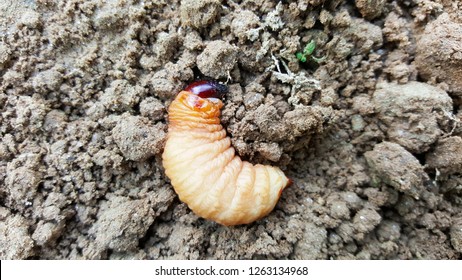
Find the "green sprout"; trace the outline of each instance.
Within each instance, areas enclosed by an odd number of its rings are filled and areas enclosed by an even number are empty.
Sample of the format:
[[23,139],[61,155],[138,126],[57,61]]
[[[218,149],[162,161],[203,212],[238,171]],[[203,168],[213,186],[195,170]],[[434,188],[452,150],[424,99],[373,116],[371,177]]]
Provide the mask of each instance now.
[[303,52],[300,52],[296,53],[296,55],[297,59],[303,63],[304,63],[308,60],[311,60],[317,63],[318,63],[322,62],[325,58],[325,56],[318,58],[312,55],[316,47],[316,44],[314,40],[311,40],[305,47],[303,50]]

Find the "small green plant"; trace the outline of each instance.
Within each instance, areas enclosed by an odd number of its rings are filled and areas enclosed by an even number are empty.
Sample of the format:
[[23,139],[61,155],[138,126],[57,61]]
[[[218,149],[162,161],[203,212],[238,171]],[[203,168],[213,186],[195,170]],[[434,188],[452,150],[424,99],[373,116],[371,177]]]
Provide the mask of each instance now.
[[300,52],[296,53],[296,55],[297,59],[303,63],[304,63],[308,60],[311,60],[317,63],[318,63],[322,62],[325,58],[325,56],[318,58],[312,55],[316,47],[316,44],[314,40],[311,40],[305,47],[303,50],[303,52]]

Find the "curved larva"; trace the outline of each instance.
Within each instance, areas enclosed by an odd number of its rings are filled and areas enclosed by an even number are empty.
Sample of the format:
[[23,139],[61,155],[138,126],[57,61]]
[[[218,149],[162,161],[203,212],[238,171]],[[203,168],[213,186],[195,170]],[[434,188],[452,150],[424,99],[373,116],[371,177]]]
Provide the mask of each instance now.
[[219,116],[223,104],[220,100],[213,98],[202,98],[189,91],[181,91],[170,105],[168,112],[169,116],[169,126],[166,144],[163,155],[163,164],[165,171],[181,201],[187,204],[190,209],[199,216],[226,225],[234,225],[250,223],[267,215],[275,206],[283,189],[289,184],[289,180],[279,168],[261,164],[254,165],[242,160],[237,156],[229,138],[220,123]]

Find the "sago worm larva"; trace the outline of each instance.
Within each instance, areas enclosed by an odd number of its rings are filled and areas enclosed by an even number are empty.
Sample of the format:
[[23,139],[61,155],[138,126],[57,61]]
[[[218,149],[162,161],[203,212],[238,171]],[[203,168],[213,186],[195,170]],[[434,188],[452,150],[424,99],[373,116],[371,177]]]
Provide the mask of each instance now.
[[234,225],[250,223],[268,214],[275,206],[284,188],[291,182],[279,168],[260,164],[254,165],[241,159],[237,156],[229,138],[220,123],[220,110],[223,104],[220,98],[227,90],[226,86],[207,80],[202,80],[193,83],[178,94],[168,109],[169,122],[167,140],[163,155],[163,164],[166,174],[179,197],[197,215],[224,225]]

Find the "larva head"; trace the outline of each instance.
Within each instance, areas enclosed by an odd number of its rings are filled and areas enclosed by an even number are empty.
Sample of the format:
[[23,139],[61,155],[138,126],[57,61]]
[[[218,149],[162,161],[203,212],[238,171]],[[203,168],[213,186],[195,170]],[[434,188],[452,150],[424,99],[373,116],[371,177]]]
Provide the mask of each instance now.
[[186,91],[190,92],[202,98],[209,98],[222,99],[227,92],[228,92],[228,88],[224,85],[212,80],[199,80],[192,83],[185,88],[185,92]]

